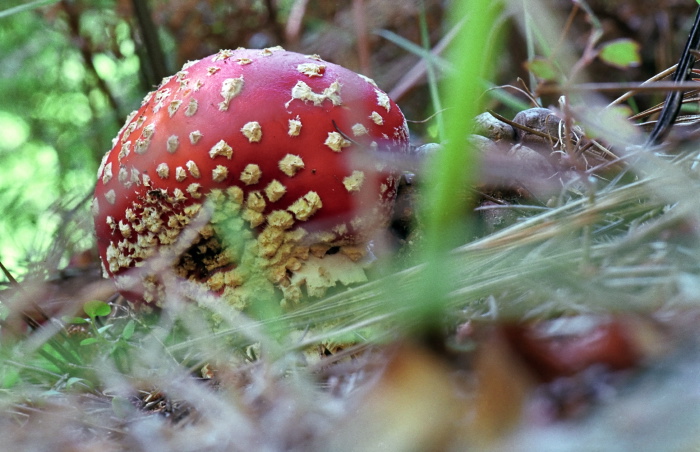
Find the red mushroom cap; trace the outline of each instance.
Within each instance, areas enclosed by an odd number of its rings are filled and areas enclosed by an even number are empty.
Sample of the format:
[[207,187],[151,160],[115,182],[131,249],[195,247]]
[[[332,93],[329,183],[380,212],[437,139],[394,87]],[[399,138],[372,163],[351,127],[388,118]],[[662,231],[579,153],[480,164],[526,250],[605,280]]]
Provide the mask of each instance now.
[[[322,258],[330,247],[340,247],[349,261],[357,260],[367,239],[388,221],[396,191],[397,172],[377,158],[377,151],[407,152],[408,132],[405,120],[397,105],[368,78],[314,56],[307,56],[277,48],[226,50],[183,67],[176,75],[165,79],[156,91],[146,96],[139,111],[132,112],[100,166],[93,207],[98,246],[106,275],[115,277],[126,298],[162,302],[160,271],[150,267],[128,277],[127,269],[147,266],[148,259],[169,249],[172,269],[180,277],[204,283],[213,291],[228,292],[234,303],[246,303],[241,290],[245,261],[264,272],[270,284],[284,290],[286,298],[299,299],[299,287],[306,283],[309,294],[322,295],[324,283],[314,282],[310,262]],[[348,264],[332,258],[345,268],[327,281],[329,287],[342,280]],[[195,230],[193,235],[183,239],[184,230]]]

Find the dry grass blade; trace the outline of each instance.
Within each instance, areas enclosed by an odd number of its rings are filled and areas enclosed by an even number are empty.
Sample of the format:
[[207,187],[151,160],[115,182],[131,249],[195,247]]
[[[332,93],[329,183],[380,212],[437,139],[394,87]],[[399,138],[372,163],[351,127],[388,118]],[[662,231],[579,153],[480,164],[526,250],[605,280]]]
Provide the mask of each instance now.
[[18,281],[14,278],[10,271],[3,265],[1,261],[0,262],[0,269],[7,280],[13,285],[18,285]]
[[[674,184],[672,180],[649,176],[637,182],[598,193],[594,204],[583,198],[573,200],[560,207],[530,217],[502,231],[453,250],[446,265],[450,270],[449,306],[477,313],[483,308],[482,299],[496,293],[517,293],[521,302],[509,304],[507,295],[499,305],[502,316],[521,318],[541,311],[543,301],[539,296],[527,301],[527,295],[535,284],[551,296],[549,290],[582,291],[567,303],[555,295],[545,304],[554,311],[578,310],[587,305],[598,310],[615,311],[621,308],[621,299],[629,302],[623,309],[647,311],[658,307],[659,299],[652,293],[656,288],[673,286],[682,272],[696,272],[697,262],[690,262],[683,266],[671,261],[650,266],[648,262],[657,237],[692,217],[694,203],[679,204],[668,210],[669,200],[655,194],[655,186]],[[363,330],[373,325],[395,325],[400,330],[406,327],[401,307],[403,299],[408,300],[423,283],[425,266],[420,265],[336,295],[286,315],[284,320],[297,329],[313,324],[333,321],[336,327],[309,337],[294,348],[337,336]],[[581,230],[587,226],[594,226],[594,241],[589,251],[581,247]],[[587,252],[596,265],[587,270],[580,268]],[[384,339],[392,333],[390,329],[382,328],[376,339]],[[616,220],[621,218],[633,219],[631,228]],[[605,231],[611,226],[618,231],[609,235]],[[648,297],[640,296],[640,291],[651,290]],[[403,303],[404,310],[410,310],[410,303]],[[695,301],[690,299],[684,302],[694,305]]]

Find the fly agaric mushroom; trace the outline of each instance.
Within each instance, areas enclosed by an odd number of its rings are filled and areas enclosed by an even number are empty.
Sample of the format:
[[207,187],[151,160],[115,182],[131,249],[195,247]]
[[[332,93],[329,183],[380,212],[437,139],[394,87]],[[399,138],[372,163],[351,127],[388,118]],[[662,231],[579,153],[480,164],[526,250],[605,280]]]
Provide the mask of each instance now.
[[255,292],[280,289],[284,301],[299,301],[304,288],[309,296],[319,296],[338,282],[346,285],[367,280],[361,263],[369,239],[389,221],[399,174],[377,157],[379,151],[402,153],[408,151],[408,128],[400,109],[372,80],[313,55],[302,55],[279,48],[223,50],[202,60],[187,63],[177,75],[164,79],[156,91],[147,95],[140,109],[131,114],[99,167],[93,207],[98,246],[105,274],[114,278],[125,298],[159,305],[163,300],[163,270],[170,269],[179,277],[203,284],[238,308],[246,308]]

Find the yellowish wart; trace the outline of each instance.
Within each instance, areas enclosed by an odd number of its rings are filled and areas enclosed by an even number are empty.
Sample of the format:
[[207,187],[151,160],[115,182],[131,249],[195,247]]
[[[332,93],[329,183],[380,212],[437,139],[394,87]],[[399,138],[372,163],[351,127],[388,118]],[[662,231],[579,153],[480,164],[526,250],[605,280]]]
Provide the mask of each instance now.
[[326,140],[323,144],[327,146],[332,150],[336,152],[341,152],[342,148],[348,147],[352,145],[352,142],[344,138],[340,133],[336,132],[329,132]]
[[293,177],[299,170],[304,168],[304,164],[303,160],[298,155],[288,154],[280,160],[278,164],[281,171],[289,177]]
[[260,142],[262,135],[262,130],[260,125],[257,121],[253,121],[247,123],[240,129],[244,136],[251,142]]

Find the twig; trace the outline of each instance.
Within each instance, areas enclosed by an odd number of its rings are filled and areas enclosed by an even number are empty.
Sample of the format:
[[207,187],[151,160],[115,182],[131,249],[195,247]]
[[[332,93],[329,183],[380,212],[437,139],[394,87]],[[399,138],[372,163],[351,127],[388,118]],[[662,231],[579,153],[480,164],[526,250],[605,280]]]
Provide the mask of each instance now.
[[[650,83],[664,78],[671,74],[676,70],[677,64],[657,74],[652,77],[641,84],[642,86]],[[638,92],[635,90],[631,90],[611,102],[608,106],[608,108],[621,103],[634,96]]]
[[557,141],[556,138],[549,134],[543,132],[539,130],[531,128],[522,124],[517,123],[501,115],[494,111],[491,110],[487,111],[497,119],[515,128],[517,128],[531,134],[550,140],[552,143]]

